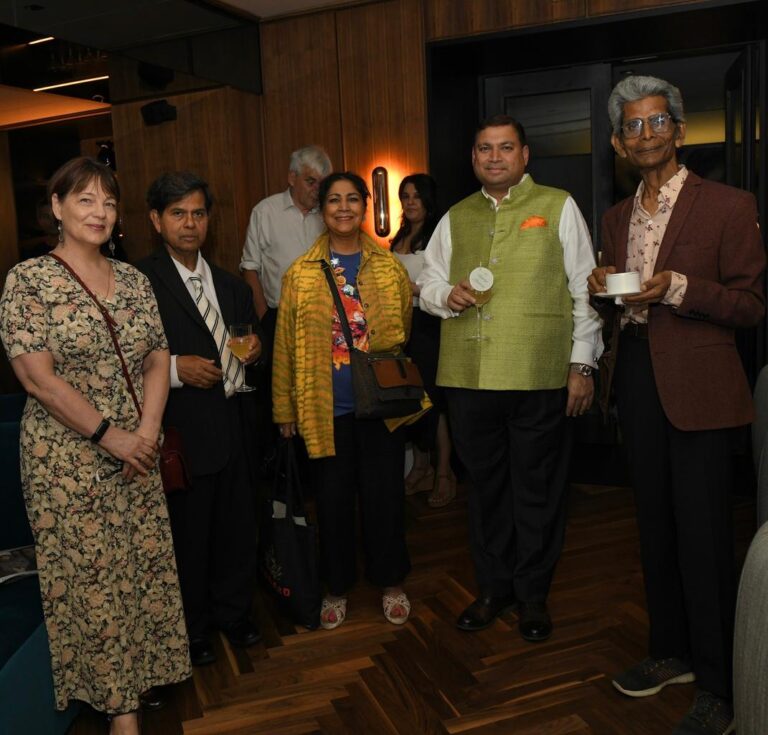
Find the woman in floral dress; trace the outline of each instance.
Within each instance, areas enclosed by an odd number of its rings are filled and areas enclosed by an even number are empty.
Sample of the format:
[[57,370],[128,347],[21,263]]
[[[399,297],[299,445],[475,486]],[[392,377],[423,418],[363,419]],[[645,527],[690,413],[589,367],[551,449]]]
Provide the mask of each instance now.
[[[138,734],[139,695],[153,686],[177,682],[191,676],[186,635],[166,505],[157,464],[161,418],[168,393],[169,355],[154,296],[146,278],[131,266],[102,256],[100,247],[109,240],[117,216],[118,186],[111,170],[91,159],[77,158],[62,166],[50,179],[49,194],[59,226],[59,243],[52,254],[20,263],[9,272],[0,304],[0,334],[15,373],[29,394],[21,425],[21,473],[28,515],[35,538],[42,599],[50,646],[57,709],[66,707],[70,699],[82,700],[111,716],[111,735]],[[102,312],[66,267],[74,271],[106,309],[111,318],[142,409],[139,418]]]

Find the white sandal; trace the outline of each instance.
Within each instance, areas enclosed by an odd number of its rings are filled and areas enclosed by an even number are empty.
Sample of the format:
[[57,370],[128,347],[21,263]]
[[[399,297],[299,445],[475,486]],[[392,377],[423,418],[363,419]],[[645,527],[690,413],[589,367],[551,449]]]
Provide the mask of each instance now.
[[[408,621],[411,609],[411,604],[405,592],[401,592],[395,595],[385,593],[382,598],[384,617],[391,623],[397,625],[401,625]],[[393,615],[392,612],[398,606],[405,610],[405,614],[400,616]]]
[[[347,598],[343,597],[331,600],[326,597],[322,600],[320,619],[320,623],[322,628],[326,630],[332,630],[338,627],[344,622],[346,615]],[[335,620],[332,621],[328,619],[332,612],[335,616]]]

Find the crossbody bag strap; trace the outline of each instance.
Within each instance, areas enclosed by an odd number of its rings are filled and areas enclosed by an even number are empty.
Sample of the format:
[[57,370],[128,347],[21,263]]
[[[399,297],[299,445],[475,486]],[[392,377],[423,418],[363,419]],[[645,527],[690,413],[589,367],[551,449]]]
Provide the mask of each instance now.
[[335,279],[331,271],[331,266],[327,261],[323,260],[321,266],[324,272],[334,300],[338,316],[347,345],[350,352],[355,349],[352,336],[351,331]]
[[95,295],[83,281],[70,265],[60,257],[53,253],[49,253],[49,256],[61,264],[72,276],[80,285],[97,306],[104,319],[110,335],[117,355],[120,361],[123,374],[136,407],[140,419],[142,414],[141,408],[121,349],[119,343],[115,329],[116,323],[106,309]]

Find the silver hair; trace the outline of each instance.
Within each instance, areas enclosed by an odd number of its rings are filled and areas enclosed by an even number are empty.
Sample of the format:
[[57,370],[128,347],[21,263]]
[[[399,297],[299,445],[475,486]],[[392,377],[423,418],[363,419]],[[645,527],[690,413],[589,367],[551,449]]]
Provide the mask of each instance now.
[[613,132],[617,137],[620,133],[623,120],[624,105],[650,96],[661,96],[667,100],[668,111],[675,122],[685,122],[682,96],[678,88],[666,81],[655,77],[634,75],[626,77],[616,85],[610,95],[608,102],[608,112]]
[[317,173],[323,178],[331,172],[332,166],[330,159],[326,152],[321,147],[314,145],[309,145],[296,150],[290,155],[289,170],[297,175],[301,173],[302,168],[305,167]]

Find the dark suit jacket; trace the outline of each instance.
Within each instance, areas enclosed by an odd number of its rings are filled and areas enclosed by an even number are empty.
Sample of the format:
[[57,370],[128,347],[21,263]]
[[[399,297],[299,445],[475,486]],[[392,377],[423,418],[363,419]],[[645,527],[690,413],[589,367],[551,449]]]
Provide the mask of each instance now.
[[[246,432],[251,424],[246,415],[253,410],[254,393],[238,394],[227,400],[222,382],[209,389],[201,389],[186,385],[179,388],[171,388],[163,420],[164,425],[175,427],[181,432],[188,471],[193,475],[213,474],[223,469],[229,458],[232,442],[244,440],[246,436],[232,437],[233,426],[238,426],[232,412],[240,414],[242,431]],[[137,263],[136,267],[147,275],[153,288],[172,355],[195,355],[216,360],[219,367],[217,346],[200,313],[166,250],[162,249]],[[209,263],[224,323],[252,323],[259,334],[258,321],[255,315],[250,287],[240,279]]]
[[[654,272],[672,270],[686,276],[689,283],[683,302],[677,310],[662,304],[652,304],[649,309],[648,332],[654,375],[661,403],[669,421],[680,430],[703,430],[745,425],[753,420],[753,409],[750,391],[735,344],[734,329],[756,325],[764,313],[763,277],[765,254],[757,224],[756,202],[753,195],[738,189],[705,180],[690,171],[674,208],[658,254]],[[618,271],[625,271],[629,222],[634,202],[631,196],[607,211],[603,220],[603,266],[615,266]],[[611,316],[609,307],[594,304],[606,316]],[[617,320],[622,310],[613,308]]]

